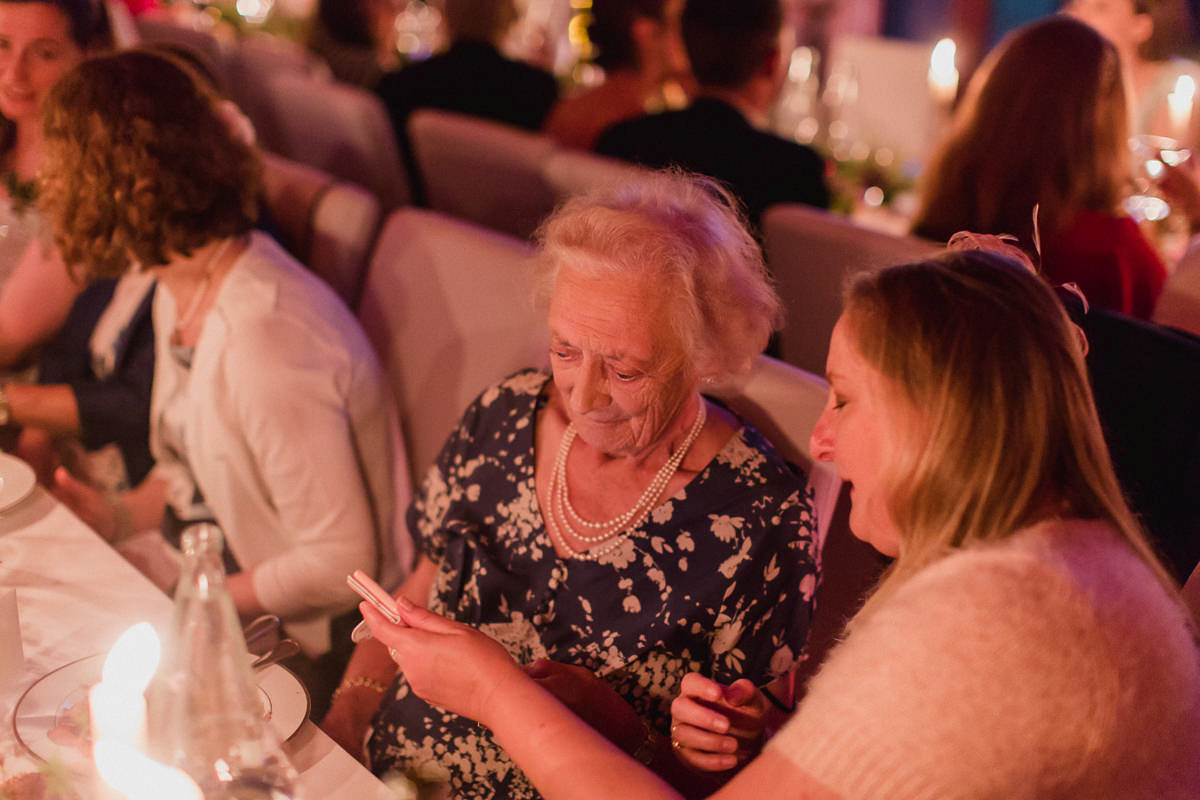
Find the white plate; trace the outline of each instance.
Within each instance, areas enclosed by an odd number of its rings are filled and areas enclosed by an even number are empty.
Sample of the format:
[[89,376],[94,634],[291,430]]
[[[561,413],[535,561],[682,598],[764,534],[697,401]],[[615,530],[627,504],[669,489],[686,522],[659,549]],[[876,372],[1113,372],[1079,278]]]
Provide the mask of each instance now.
[[[68,663],[44,675],[28,687],[17,702],[12,723],[17,740],[34,757],[43,761],[57,761],[76,774],[89,774],[91,770],[90,737],[78,735],[78,729],[86,723],[87,689],[100,680],[105,654],[97,654]],[[255,674],[265,711],[278,738],[283,742],[295,734],[308,717],[310,702],[306,689],[295,675],[276,663]]]
[[32,491],[36,484],[36,477],[32,468],[22,460],[4,453],[0,453],[0,512],[6,511],[27,497]]

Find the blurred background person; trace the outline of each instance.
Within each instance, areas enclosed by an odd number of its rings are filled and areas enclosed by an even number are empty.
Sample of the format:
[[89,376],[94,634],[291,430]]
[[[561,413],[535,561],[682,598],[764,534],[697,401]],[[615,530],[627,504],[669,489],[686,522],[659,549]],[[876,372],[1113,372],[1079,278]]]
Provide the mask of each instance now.
[[735,4],[721,0],[686,0],[681,19],[682,35],[698,94],[685,109],[645,115],[615,124],[601,134],[595,145],[595,152],[652,167],[676,166],[716,178],[730,187],[746,208],[751,223],[757,228],[762,212],[774,203],[797,202],[824,208],[830,201],[823,160],[812,148],[781,138],[763,129],[783,81],[793,42],[781,0],[749,0]]
[[397,47],[397,19],[403,9],[405,0],[319,0],[307,43],[308,48],[327,63],[337,80],[373,90],[384,73],[399,66],[399,53]]
[[684,0],[593,0],[587,35],[595,54],[591,62],[603,72],[603,80],[599,85],[583,87],[562,99],[553,107],[544,124],[544,131],[563,145],[590,151],[602,130],[622,120],[680,105],[686,98],[684,87],[691,83],[687,58],[680,35],[680,15]]
[[145,50],[89,58],[61,80],[48,101],[42,204],[65,257],[95,277],[114,277],[132,269],[152,272],[160,281],[153,303],[156,356],[150,421],[155,470],[137,488],[106,497],[59,469],[55,493],[110,542],[160,524],[165,541],[176,545],[187,524],[213,520],[224,530],[230,591],[242,617],[276,613],[307,656],[295,663],[320,708],[340,673],[347,651],[348,615],[354,595],[344,577],[357,568],[383,577],[400,568],[393,553],[391,400],[372,348],[353,317],[331,289],[253,226],[258,217],[260,169],[256,153],[220,113],[218,97],[181,62]]
[[[1126,68],[1129,81],[1133,133],[1158,135],[1178,140],[1190,148],[1198,143],[1194,109],[1200,104],[1200,65],[1187,56],[1193,48],[1194,35],[1193,20],[1186,0],[1071,0],[1063,7],[1067,13],[1093,26],[1114,44]],[[1193,91],[1190,112],[1181,126],[1170,114],[1168,95],[1174,91],[1181,75],[1191,78]]]
[[517,18],[514,0],[445,0],[443,16],[449,45],[445,51],[385,74],[375,88],[388,111],[400,148],[419,196],[421,192],[420,178],[407,134],[408,116],[418,108],[434,108],[485,118],[533,131],[538,131],[558,95],[557,79],[546,70],[505,57],[498,48]]
[[[805,476],[789,467],[757,430],[700,394],[704,385],[744,372],[760,352],[780,312],[757,246],[732,209],[728,195],[707,180],[662,174],[568,202],[544,224],[540,264],[542,292],[549,300],[551,373],[524,371],[483,392],[448,440],[408,512],[409,529],[421,540],[422,559],[400,594],[494,636],[539,681],[629,753],[682,781],[667,738],[668,706],[684,674],[697,669],[712,677],[740,674],[764,684],[803,657],[819,569],[813,510]],[[471,721],[420,700],[378,641],[359,644],[323,728],[351,753],[359,754],[369,729],[368,764],[377,775],[393,770],[429,782],[446,781],[456,797],[535,798],[537,794],[492,738]]]
[[44,98],[60,77],[78,63],[88,51],[107,45],[107,21],[101,5],[87,0],[1,0],[0,5],[0,187],[0,220],[7,232],[0,240],[0,370],[27,365],[35,347],[60,330],[82,286],[75,281],[46,238],[37,204],[37,176],[42,163],[41,111]]
[[1115,47],[1088,25],[1066,16],[1055,16],[1025,26],[1006,37],[988,57],[972,79],[947,135],[921,179],[921,204],[911,231],[917,235],[944,242],[958,230],[1014,235],[1053,284],[1072,282],[1080,287],[1091,304],[1148,320],[1166,278],[1166,266],[1137,225],[1122,209],[1122,202],[1132,190],[1128,111],[1120,61]]

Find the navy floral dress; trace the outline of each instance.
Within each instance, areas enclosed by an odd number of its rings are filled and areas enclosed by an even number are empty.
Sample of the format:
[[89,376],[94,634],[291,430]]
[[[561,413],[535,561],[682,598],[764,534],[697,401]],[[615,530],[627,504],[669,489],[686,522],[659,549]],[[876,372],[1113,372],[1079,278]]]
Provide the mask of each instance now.
[[[745,676],[761,686],[802,657],[818,574],[811,495],[803,474],[790,469],[756,430],[744,425],[706,468],[681,491],[661,504],[624,543],[594,561],[558,558],[545,529],[534,487],[534,426],[549,376],[532,371],[518,374],[484,392],[467,411],[431,469],[408,512],[408,527],[421,539],[423,550],[439,567],[429,598],[430,609],[480,629],[504,645],[519,664],[545,658],[586,667],[605,679],[645,719],[664,733],[669,723],[669,706],[685,673],[696,670],[725,683]],[[400,771],[421,783],[447,784],[459,798],[538,798],[537,792],[481,725],[428,705],[413,694],[400,673],[375,718],[368,748],[374,772]]]

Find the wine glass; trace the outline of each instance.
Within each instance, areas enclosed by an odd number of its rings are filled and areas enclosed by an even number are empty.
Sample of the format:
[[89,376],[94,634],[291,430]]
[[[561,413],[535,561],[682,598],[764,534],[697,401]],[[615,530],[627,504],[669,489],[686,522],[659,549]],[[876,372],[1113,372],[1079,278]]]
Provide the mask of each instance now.
[[1128,141],[1134,157],[1134,193],[1124,200],[1125,211],[1138,222],[1159,222],[1170,216],[1171,208],[1159,189],[1159,182],[1167,166],[1177,166],[1187,161],[1191,156],[1191,151],[1173,138],[1139,133]]

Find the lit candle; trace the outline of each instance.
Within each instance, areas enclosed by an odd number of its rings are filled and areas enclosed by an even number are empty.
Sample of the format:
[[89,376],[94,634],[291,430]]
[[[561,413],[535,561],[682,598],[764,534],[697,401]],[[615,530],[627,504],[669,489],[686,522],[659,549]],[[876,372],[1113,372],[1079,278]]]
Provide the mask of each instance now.
[[[150,624],[143,622],[133,626],[123,633],[111,649],[104,663],[101,682],[89,689],[89,708],[94,761],[104,782],[125,796],[130,795],[109,778],[115,774],[122,773],[134,762],[120,754],[139,754],[145,743],[146,729],[146,704],[144,693],[157,668],[161,652],[158,636]],[[126,781],[141,781],[136,772],[125,776]]]
[[950,106],[953,102],[957,92],[959,74],[955,66],[956,46],[954,40],[947,38],[943,38],[934,47],[931,55],[928,76],[929,85],[932,96],[939,107]]
[[157,635],[149,623],[142,622],[129,628],[115,643],[104,663],[101,682],[90,689],[89,696],[89,709],[93,742],[107,738],[141,747],[145,735],[146,706],[143,694],[157,667],[160,655],[160,645]]
[[152,760],[128,744],[105,739],[96,742],[94,746],[95,761],[102,780],[127,800],[203,800],[203,796],[197,784],[183,771]]
[[1181,146],[1188,146],[1190,126],[1196,89],[1195,80],[1190,75],[1179,75],[1174,88],[1167,97],[1171,129],[1171,135],[1178,140]]

